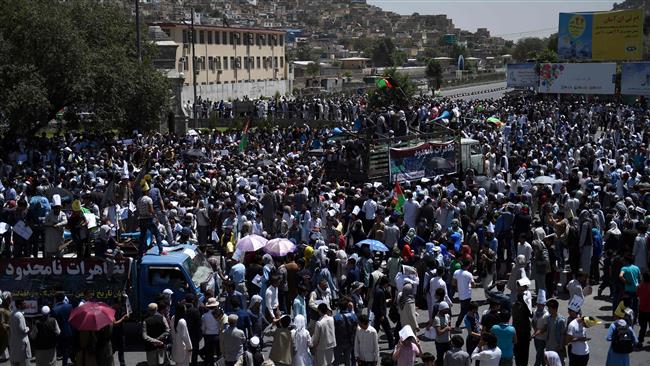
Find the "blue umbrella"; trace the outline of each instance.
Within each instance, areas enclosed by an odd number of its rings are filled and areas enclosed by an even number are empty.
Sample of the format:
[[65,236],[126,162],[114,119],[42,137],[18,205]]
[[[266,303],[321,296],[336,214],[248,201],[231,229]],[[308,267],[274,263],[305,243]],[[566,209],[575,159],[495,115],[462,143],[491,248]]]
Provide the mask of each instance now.
[[365,244],[369,245],[371,250],[373,251],[386,252],[389,250],[384,244],[377,240],[370,239],[366,239],[359,242],[355,243],[356,246],[361,246]]

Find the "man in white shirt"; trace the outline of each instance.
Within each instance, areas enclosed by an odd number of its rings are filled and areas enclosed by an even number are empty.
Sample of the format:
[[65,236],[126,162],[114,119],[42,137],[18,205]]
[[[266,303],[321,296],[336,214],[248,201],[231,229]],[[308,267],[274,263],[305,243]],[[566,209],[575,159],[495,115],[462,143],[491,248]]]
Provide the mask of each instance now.
[[417,216],[419,211],[420,205],[417,201],[413,199],[413,193],[407,190],[406,195],[408,197],[407,201],[403,204],[402,210],[404,214],[404,222],[411,228],[415,228]]
[[265,295],[265,305],[267,313],[267,319],[272,320],[277,319],[276,312],[279,308],[278,287],[278,277],[274,276],[269,280],[269,286],[266,290]]
[[453,284],[457,289],[461,307],[459,316],[458,316],[455,326],[458,329],[468,311],[471,300],[471,288],[475,285],[472,273],[468,270],[471,266],[470,260],[463,259],[461,268],[455,271],[453,275]]
[[569,361],[570,365],[587,365],[589,360],[589,348],[588,341],[591,339],[587,337],[585,323],[583,317],[578,317],[569,323],[567,327],[566,342],[570,344]]
[[379,356],[378,335],[376,329],[371,326],[367,315],[363,314],[359,316],[359,322],[357,330],[355,334],[354,347],[355,357],[359,366],[375,366],[379,360]]
[[532,246],[526,240],[526,233],[520,234],[517,246],[517,256],[522,255],[526,258],[526,266],[525,268],[527,277],[531,278],[531,262],[533,251]]
[[205,345],[204,350],[204,354],[206,358],[206,364],[210,365],[214,364],[214,355],[216,351],[218,357],[220,357],[219,341],[219,337],[223,324],[219,324],[219,314],[221,313],[218,307],[219,304],[215,298],[209,298],[205,306],[210,310],[202,315],[201,320],[201,328]]
[[369,194],[367,199],[365,201],[362,206],[362,210],[365,214],[364,221],[364,229],[369,230],[372,226],[375,220],[377,208],[377,202],[373,200],[372,194]]

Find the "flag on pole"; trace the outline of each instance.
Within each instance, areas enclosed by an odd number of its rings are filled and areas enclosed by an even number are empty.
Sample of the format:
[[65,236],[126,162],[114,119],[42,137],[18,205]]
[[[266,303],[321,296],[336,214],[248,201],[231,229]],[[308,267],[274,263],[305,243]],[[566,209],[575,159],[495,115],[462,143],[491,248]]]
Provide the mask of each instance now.
[[244,127],[240,141],[239,146],[239,151],[242,152],[246,150],[248,143],[248,130],[250,122],[250,119],[248,119]]
[[402,191],[399,181],[397,181],[393,192],[393,196],[392,203],[396,212],[401,213],[402,211],[402,206],[404,205],[405,201],[405,197],[403,192]]
[[376,84],[377,88],[382,89],[387,89],[385,88],[392,89],[395,87],[393,85],[388,79],[384,78],[380,78],[376,80]]

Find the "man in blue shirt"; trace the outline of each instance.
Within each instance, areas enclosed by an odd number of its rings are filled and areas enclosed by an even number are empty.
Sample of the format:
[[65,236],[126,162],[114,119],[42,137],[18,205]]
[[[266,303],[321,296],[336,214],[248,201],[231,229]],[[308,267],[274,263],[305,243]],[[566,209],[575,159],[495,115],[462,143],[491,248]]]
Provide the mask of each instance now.
[[36,194],[30,199],[28,213],[28,222],[26,222],[32,230],[32,234],[29,239],[30,247],[25,254],[29,256],[31,248],[31,255],[35,258],[38,257],[39,246],[40,242],[44,240],[44,230],[43,226],[46,216],[50,213],[51,209],[50,202],[45,196],[44,187],[38,186],[36,189]]
[[61,332],[58,340],[57,355],[62,356],[62,365],[67,366],[70,357],[72,346],[72,329],[69,323],[69,317],[73,307],[66,301],[64,292],[57,292],[55,295],[55,304],[50,314],[56,319]]
[[625,266],[622,267],[619,276],[619,280],[624,283],[624,287],[625,297],[629,298],[631,302],[631,306],[630,306],[633,310],[636,318],[638,315],[638,298],[636,293],[640,278],[640,271],[639,267],[634,264],[634,258],[631,254],[625,257]]
[[506,310],[502,310],[500,314],[500,323],[495,325],[491,328],[491,332],[497,337],[497,344],[502,353],[501,354],[501,359],[499,363],[500,366],[513,366],[514,344],[517,343],[515,328],[509,324],[510,316],[510,312]]

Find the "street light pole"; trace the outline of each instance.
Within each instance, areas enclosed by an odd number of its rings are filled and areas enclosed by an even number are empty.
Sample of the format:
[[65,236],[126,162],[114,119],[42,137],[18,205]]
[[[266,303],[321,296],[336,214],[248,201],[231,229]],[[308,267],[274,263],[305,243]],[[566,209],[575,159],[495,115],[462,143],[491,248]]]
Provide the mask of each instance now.
[[138,56],[138,60],[141,62],[142,61],[141,44],[141,39],[140,18],[140,11],[139,4],[140,0],[135,0],[135,15],[136,19],[135,23],[136,27],[136,47]]
[[197,107],[197,86],[196,79],[198,72],[196,69],[196,65],[195,42],[194,16],[194,10],[192,7],[191,12],[191,28],[190,32],[192,52],[192,69],[193,97],[194,101],[193,108],[193,116],[194,128],[198,128],[197,116],[198,112]]

